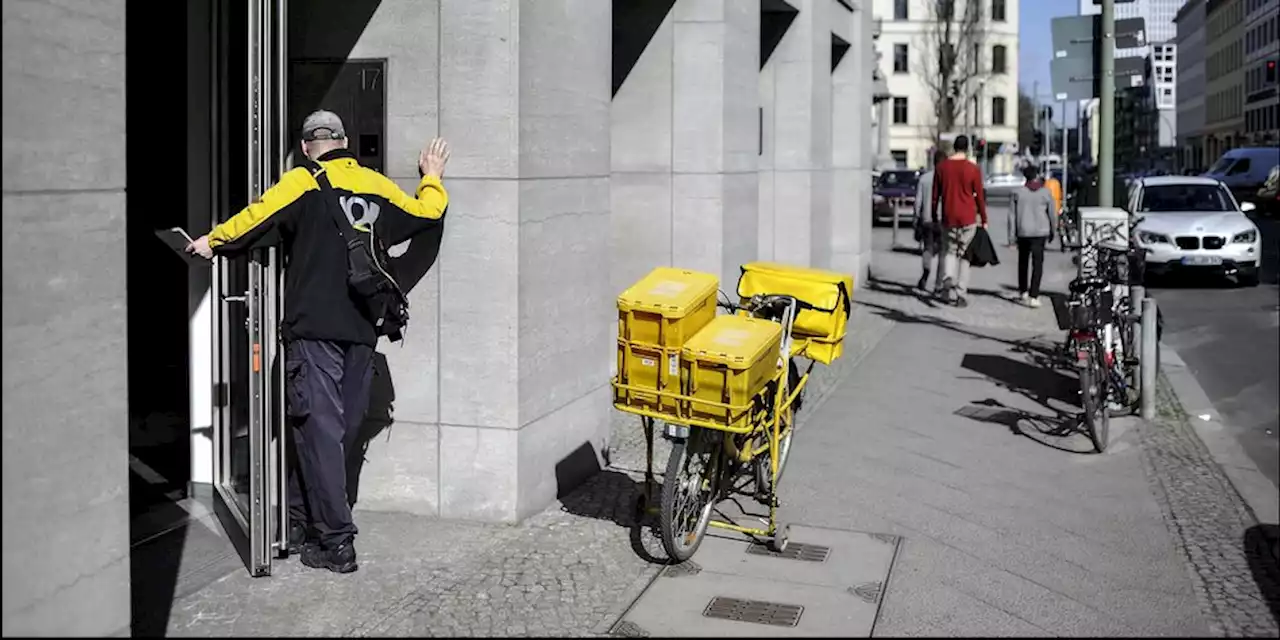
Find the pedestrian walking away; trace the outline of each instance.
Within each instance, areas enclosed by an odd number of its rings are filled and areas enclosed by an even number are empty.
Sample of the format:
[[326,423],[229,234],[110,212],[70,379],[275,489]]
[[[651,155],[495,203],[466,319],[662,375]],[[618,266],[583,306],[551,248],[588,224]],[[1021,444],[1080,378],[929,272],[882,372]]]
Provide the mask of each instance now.
[[935,167],[931,199],[934,223],[942,225],[942,264],[944,268],[944,296],[958,307],[966,307],[970,266],[966,253],[979,222],[985,229],[988,224],[984,187],[981,172],[975,163],[968,159],[969,140],[965,135],[957,135],[954,141],[954,154]]
[[[347,494],[347,454],[353,450],[369,402],[374,350],[379,336],[387,335],[386,308],[362,286],[369,264],[361,264],[347,244],[368,235],[368,246],[392,246],[441,223],[449,199],[440,179],[450,152],[444,140],[434,139],[418,156],[422,177],[412,197],[382,174],[359,165],[350,150],[341,118],[329,111],[316,111],[303,122],[300,148],[307,161],[286,173],[256,201],[189,245],[188,251],[210,259],[216,255],[238,255],[255,248],[282,243],[287,257],[282,334],[285,344],[286,402],[295,452],[289,480],[289,548],[308,566],[347,574],[358,569],[354,541],[357,531]],[[394,281],[379,264],[382,275],[394,286]]]
[[1011,195],[1008,219],[1008,245],[1017,245],[1018,259],[1018,289],[1020,301],[1032,307],[1040,307],[1040,288],[1043,272],[1043,259],[1045,246],[1053,240],[1056,223],[1055,198],[1040,178],[1038,168],[1030,164],[1022,170],[1027,181]]
[[914,223],[916,240],[920,243],[922,252],[922,274],[917,284],[917,288],[928,291],[927,287],[931,272],[936,273],[933,290],[936,294],[942,291],[943,279],[943,270],[939,261],[942,245],[942,227],[934,222],[936,216],[932,198],[934,170],[948,156],[943,150],[939,149],[934,152],[931,168],[921,176],[917,184],[914,205]]

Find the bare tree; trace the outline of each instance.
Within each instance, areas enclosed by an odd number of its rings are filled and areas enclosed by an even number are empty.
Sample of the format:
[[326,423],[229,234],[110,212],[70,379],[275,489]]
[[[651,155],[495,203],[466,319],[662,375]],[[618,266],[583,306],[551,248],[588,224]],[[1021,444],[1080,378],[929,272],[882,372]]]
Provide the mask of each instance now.
[[920,78],[932,103],[934,115],[931,131],[934,141],[940,140],[942,135],[954,130],[962,114],[966,112],[989,76],[989,65],[983,64],[986,38],[983,10],[987,0],[924,0],[926,26],[919,42]]

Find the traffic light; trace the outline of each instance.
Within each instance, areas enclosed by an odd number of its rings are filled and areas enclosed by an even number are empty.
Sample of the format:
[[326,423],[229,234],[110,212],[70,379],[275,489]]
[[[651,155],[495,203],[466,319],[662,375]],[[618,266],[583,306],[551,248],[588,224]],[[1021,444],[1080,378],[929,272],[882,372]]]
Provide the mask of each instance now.
[[1265,64],[1265,82],[1273,84],[1277,82],[1277,62],[1274,60],[1267,60]]

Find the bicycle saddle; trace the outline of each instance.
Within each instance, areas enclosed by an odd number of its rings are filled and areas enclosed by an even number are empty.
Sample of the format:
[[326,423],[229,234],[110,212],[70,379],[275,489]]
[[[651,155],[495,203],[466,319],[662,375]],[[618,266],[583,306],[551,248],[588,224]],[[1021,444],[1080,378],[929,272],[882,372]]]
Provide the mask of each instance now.
[[1107,279],[1096,277],[1074,278],[1069,284],[1069,289],[1072,293],[1077,294],[1093,290],[1105,289],[1111,286]]

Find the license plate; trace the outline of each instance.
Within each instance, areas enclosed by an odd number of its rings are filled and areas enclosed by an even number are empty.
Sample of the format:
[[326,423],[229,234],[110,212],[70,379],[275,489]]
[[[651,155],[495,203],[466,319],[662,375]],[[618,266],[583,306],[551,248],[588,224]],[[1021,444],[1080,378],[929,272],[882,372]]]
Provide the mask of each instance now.
[[1186,265],[1197,266],[1218,265],[1222,264],[1222,260],[1219,256],[1197,255],[1187,256],[1182,258],[1182,264]]

